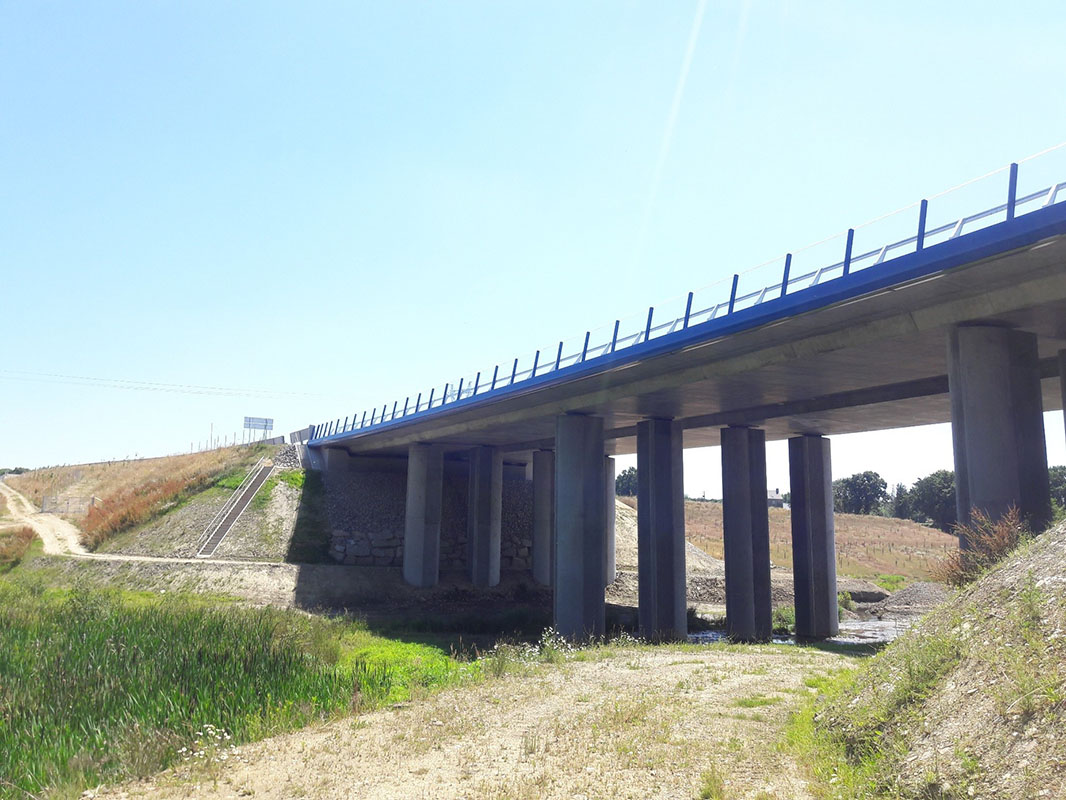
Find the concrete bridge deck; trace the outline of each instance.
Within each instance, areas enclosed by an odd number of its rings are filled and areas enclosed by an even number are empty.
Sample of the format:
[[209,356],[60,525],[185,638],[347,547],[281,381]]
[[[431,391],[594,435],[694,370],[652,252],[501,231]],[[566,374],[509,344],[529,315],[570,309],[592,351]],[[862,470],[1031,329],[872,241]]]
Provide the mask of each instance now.
[[961,520],[975,507],[994,513],[1016,504],[1036,523],[1047,517],[1048,495],[1041,411],[1063,408],[1062,365],[1066,363],[1066,203],[1055,202],[1061,184],[1050,188],[1042,208],[1015,215],[1016,168],[1013,172],[1004,221],[850,272],[851,235],[840,277],[795,291],[787,277],[762,301],[735,310],[736,280],[727,314],[676,324],[654,338],[650,311],[645,336],[621,350],[584,351],[564,364],[563,345],[545,373],[491,383],[490,391],[459,391],[435,405],[381,411],[383,419],[313,427],[307,434],[314,459],[330,468],[354,456],[409,456],[405,575],[418,586],[436,582],[441,458],[459,458],[470,462],[470,570],[478,584],[499,580],[499,484],[503,461],[532,464],[535,495],[534,550],[542,553],[538,579],[555,585],[557,628],[575,634],[602,632],[603,580],[609,580],[607,498],[613,488],[611,455],[637,452],[640,483],[641,624],[647,635],[678,635],[684,631],[684,577],[681,447],[723,445],[727,588],[731,632],[739,639],[765,639],[769,622],[764,440],[790,438],[798,632],[819,637],[835,631],[835,585],[830,458],[827,435],[952,421]]

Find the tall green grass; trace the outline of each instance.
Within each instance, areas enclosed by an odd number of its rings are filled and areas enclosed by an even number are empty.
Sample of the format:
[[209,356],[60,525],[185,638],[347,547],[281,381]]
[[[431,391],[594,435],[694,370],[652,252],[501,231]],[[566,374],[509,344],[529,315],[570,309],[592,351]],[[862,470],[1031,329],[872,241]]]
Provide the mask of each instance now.
[[0,796],[23,797],[59,787],[69,790],[153,772],[176,761],[209,724],[227,733],[236,744],[348,711],[408,696],[413,686],[433,686],[458,681],[477,666],[457,663],[435,648],[381,640],[356,623],[315,619],[291,612],[208,605],[192,598],[160,598],[77,589],[69,592],[44,591],[9,579],[0,581]]

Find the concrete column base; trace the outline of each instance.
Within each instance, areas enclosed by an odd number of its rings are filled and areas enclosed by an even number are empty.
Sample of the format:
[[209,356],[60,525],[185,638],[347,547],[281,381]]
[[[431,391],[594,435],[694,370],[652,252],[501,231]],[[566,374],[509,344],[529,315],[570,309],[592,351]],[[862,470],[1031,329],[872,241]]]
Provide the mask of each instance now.
[[791,484],[791,504],[795,597],[796,635],[801,638],[815,639],[831,637],[838,633],[837,589],[836,585],[834,509],[829,439],[816,435],[806,435],[788,440]]
[[682,430],[678,423],[668,420],[652,419],[639,422],[637,426],[638,486],[638,578],[639,626],[641,636],[652,641],[682,639],[687,636]]
[[554,601],[554,627],[562,635],[573,638],[601,637],[605,632],[605,607],[603,585],[603,556],[606,522],[604,482],[603,418],[564,414],[556,419],[555,494]]
[[405,581],[412,586],[429,587],[437,585],[439,578],[439,565],[443,464],[443,451],[439,446],[424,444],[414,444],[409,447],[407,470],[407,488],[403,561],[403,572]]
[[730,638],[737,641],[764,642],[772,638],[772,608],[771,604],[769,534],[764,431],[738,427],[723,429],[721,433],[723,474],[723,514],[726,584],[727,632]]
[[502,483],[503,467],[502,452],[493,447],[478,447],[471,450],[470,463],[467,526],[470,579],[475,586],[490,587],[498,585],[500,580],[502,518]]
[[552,552],[554,517],[554,479],[555,459],[554,452],[547,450],[539,450],[533,453],[532,464],[533,506],[532,572],[535,583],[548,586],[552,584]]

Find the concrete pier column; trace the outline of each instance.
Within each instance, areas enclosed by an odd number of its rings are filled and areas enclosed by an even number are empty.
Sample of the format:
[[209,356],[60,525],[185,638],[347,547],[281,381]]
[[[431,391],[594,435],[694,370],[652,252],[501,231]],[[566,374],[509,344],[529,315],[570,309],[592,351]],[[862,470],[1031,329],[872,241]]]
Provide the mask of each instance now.
[[1066,422],[1066,349],[1058,351],[1058,362],[1060,386],[1060,396],[1062,400],[1064,420]]
[[533,451],[532,466],[533,506],[532,572],[535,582],[542,585],[552,585],[552,551],[554,519],[554,474],[555,456],[553,451],[547,450]]
[[614,582],[617,576],[616,558],[615,525],[616,521],[615,502],[615,486],[616,472],[614,458],[605,455],[605,512],[606,516],[604,558],[604,587]]
[[427,444],[414,444],[409,447],[407,471],[407,486],[403,559],[403,572],[405,581],[412,586],[431,587],[437,585],[439,578],[439,564],[443,467],[443,450],[439,446]]
[[789,440],[792,536],[796,629],[797,636],[803,638],[824,638],[836,635],[839,629],[838,624],[832,478],[829,439],[816,435],[804,435]]
[[723,477],[723,523],[724,531],[727,633],[731,639],[742,641],[770,641],[772,634],[772,616],[770,582],[769,534],[764,431],[739,427],[732,427],[721,430]]
[[554,628],[564,636],[579,638],[604,635],[605,630],[605,606],[603,586],[603,553],[606,523],[604,481],[604,453],[603,418],[575,415],[562,415],[556,421],[555,488],[555,537],[553,578],[554,582]]
[[492,447],[475,447],[470,454],[470,460],[467,529],[470,579],[475,586],[487,587],[496,586],[500,580],[503,466],[502,451]]
[[965,525],[975,508],[996,519],[1015,506],[1034,531],[1042,531],[1050,519],[1050,502],[1037,343],[1035,334],[989,325],[956,326],[948,336],[948,374],[950,391],[958,520]]
[[641,637],[651,640],[683,639],[687,635],[682,432],[680,424],[671,420],[649,419],[637,424],[638,490],[638,583],[639,625]]

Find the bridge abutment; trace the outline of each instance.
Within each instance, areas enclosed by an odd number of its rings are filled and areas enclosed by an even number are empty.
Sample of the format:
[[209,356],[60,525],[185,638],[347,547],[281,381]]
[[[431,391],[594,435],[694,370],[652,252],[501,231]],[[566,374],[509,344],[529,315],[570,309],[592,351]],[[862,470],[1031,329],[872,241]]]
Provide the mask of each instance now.
[[552,585],[552,552],[554,520],[554,487],[555,455],[552,450],[535,450],[532,456],[533,509],[532,560],[532,574],[536,583],[547,586]]
[[467,542],[468,564],[471,581],[475,586],[490,587],[499,585],[501,555],[503,462],[502,453],[498,448],[481,446],[473,449],[470,454],[469,486],[467,520]]
[[789,439],[790,486],[796,633],[800,638],[825,638],[837,635],[839,628],[838,618],[835,556],[835,536],[830,445],[828,438],[816,435],[804,435]]
[[605,605],[603,587],[603,572],[606,519],[604,481],[604,422],[602,418],[582,415],[564,415],[556,417],[555,492],[555,537],[553,578],[554,586],[554,626],[564,636],[582,638],[604,635],[605,630]]
[[729,427],[721,430],[723,478],[723,513],[727,631],[730,638],[739,641],[770,641],[772,634],[772,616],[770,582],[769,524],[768,515],[765,448],[765,431],[740,427]]
[[638,492],[638,617],[641,636],[649,640],[682,639],[687,635],[683,475],[682,452],[682,430],[680,424],[672,420],[648,419],[637,424]]
[[1032,333],[990,325],[966,325],[953,328],[948,337],[948,372],[954,453],[957,509],[959,524],[967,524],[974,508],[994,519],[1002,516],[1014,506],[1034,530],[1042,530],[1051,517],[1037,339]]
[[431,587],[437,585],[439,577],[443,468],[443,450],[439,446],[426,444],[414,444],[409,447],[407,470],[407,487],[405,517],[403,557],[403,572],[405,581],[409,584],[420,587]]

